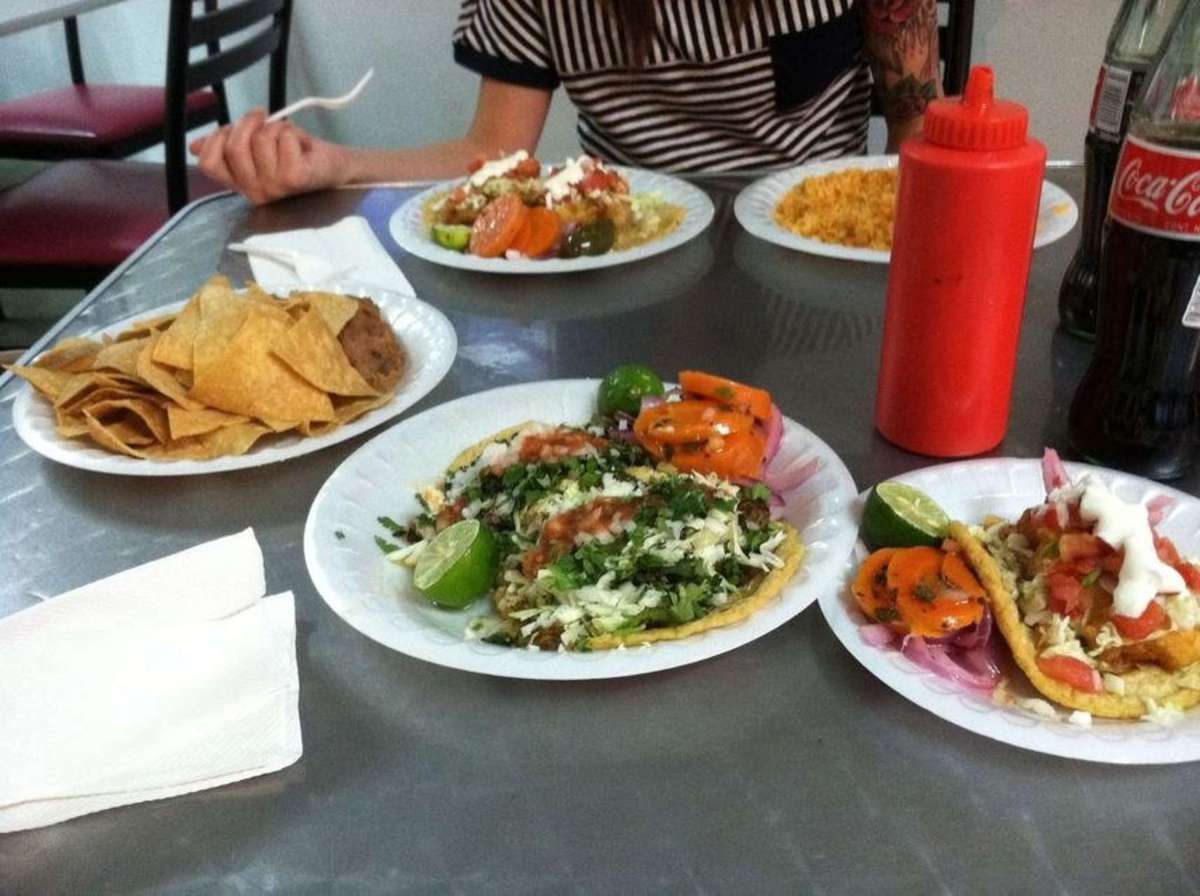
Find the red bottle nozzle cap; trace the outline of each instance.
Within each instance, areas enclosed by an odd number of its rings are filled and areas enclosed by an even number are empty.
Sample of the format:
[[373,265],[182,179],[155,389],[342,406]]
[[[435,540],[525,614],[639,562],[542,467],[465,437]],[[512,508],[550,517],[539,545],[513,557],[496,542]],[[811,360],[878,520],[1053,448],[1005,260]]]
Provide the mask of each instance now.
[[971,69],[963,96],[931,101],[926,109],[923,128],[925,138],[932,143],[950,148],[983,151],[1001,150],[1017,148],[1027,142],[1028,112],[1020,103],[994,98],[994,72],[990,66],[975,66]]

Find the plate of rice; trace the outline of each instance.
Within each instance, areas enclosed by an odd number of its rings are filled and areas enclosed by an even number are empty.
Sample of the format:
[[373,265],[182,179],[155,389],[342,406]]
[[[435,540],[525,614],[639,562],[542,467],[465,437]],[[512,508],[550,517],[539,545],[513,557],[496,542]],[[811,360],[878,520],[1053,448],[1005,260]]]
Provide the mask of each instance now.
[[[848,157],[818,162],[772,174],[747,186],[735,200],[735,215],[744,228],[757,237],[782,246],[814,254],[844,259],[880,263],[889,263],[894,220],[898,171],[898,155]],[[1035,249],[1061,238],[1072,229],[1078,217],[1077,203],[1061,188],[1045,180],[1042,191],[1034,245]]]

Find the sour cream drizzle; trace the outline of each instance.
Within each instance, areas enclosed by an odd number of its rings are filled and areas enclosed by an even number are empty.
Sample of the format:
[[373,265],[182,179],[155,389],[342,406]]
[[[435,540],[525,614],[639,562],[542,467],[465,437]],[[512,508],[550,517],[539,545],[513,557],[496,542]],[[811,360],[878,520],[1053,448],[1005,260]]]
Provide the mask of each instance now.
[[1076,497],[1080,498],[1080,514],[1084,521],[1094,523],[1094,534],[1114,549],[1124,551],[1124,557],[1113,598],[1113,613],[1134,618],[1140,617],[1157,593],[1180,593],[1186,590],[1185,582],[1177,571],[1159,559],[1145,506],[1124,501],[1116,496],[1104,485],[1091,477],[1085,477],[1075,485],[1055,492],[1052,498],[1069,500]]
[[582,155],[574,159],[569,160],[562,169],[547,179],[544,184],[548,200],[558,201],[569,195],[572,187],[583,179],[586,173],[582,164],[590,157]]
[[467,179],[472,186],[480,187],[490,179],[503,176],[513,169],[521,162],[529,158],[528,151],[521,149],[510,155],[497,160],[486,162]]

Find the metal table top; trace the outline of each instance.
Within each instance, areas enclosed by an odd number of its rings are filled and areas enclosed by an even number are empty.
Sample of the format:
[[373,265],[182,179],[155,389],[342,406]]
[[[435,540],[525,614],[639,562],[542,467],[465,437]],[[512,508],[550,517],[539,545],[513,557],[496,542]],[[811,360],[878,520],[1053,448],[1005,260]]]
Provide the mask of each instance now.
[[[304,757],[281,773],[193,795],[115,810],[0,839],[0,893],[498,893],[939,892],[1200,893],[1199,813],[1193,766],[1118,768],[1027,753],[954,727],[898,696],[871,676],[833,639],[817,607],[751,645],[696,665],[632,679],[584,683],[514,681],[451,671],[402,656],[359,635],[324,606],[305,573],[300,532],[318,488],[361,439],[286,463],[220,475],[144,480],[85,473],[41,459],[18,442],[8,409],[19,386],[9,381],[0,391],[0,615],[121,569],[252,524],[265,550],[268,589],[296,592]],[[635,359],[668,373],[696,365],[768,387],[785,410],[831,443],[862,487],[930,462],[887,445],[871,427],[886,268],[809,257],[767,244],[742,231],[731,213],[740,180],[700,180],[718,205],[715,223],[690,245],[636,265],[570,276],[508,277],[463,273],[397,255],[419,295],[446,311],[458,331],[461,352],[446,379],[414,411],[497,384],[599,374]],[[194,204],[68,318],[57,335],[77,333],[186,296],[213,270],[248,277],[245,261],[222,248],[249,233],[329,223],[352,211],[368,216],[388,247],[387,218],[410,190],[380,189],[311,195],[257,210],[229,195]],[[1065,445],[1065,412],[1089,348],[1055,331],[1057,284],[1076,243],[1077,233],[1035,253],[1009,435],[997,455],[1037,456],[1043,445]],[[1068,168],[1049,175],[1078,198],[1082,173]],[[1200,475],[1180,484],[1196,494]]]
[[116,4],[123,0],[6,0],[0,11],[0,36],[8,35],[83,14],[100,8]]

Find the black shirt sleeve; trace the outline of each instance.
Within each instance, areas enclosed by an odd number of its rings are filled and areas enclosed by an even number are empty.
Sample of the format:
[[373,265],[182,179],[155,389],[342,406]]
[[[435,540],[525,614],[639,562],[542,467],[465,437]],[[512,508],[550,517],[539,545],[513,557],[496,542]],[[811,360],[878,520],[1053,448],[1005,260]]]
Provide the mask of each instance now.
[[453,39],[454,57],[459,64],[486,77],[522,86],[552,90],[560,83],[554,64],[545,20],[537,0],[464,0]]

